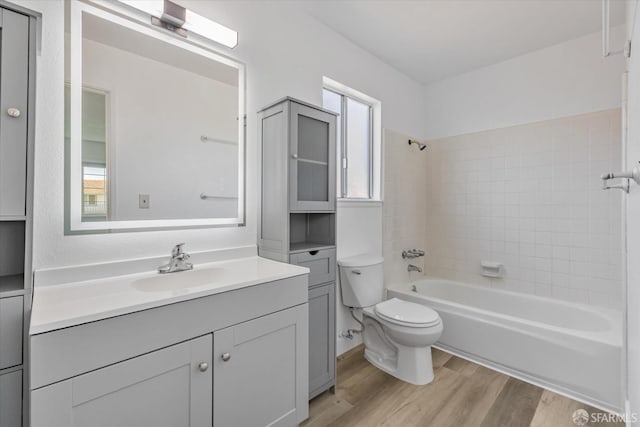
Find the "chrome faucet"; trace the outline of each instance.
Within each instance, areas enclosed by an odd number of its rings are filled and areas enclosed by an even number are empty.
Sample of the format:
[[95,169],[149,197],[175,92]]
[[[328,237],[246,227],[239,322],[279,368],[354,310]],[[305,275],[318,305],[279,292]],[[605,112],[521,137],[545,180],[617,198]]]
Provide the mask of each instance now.
[[159,267],[158,270],[159,273],[163,274],[182,271],[189,270],[193,269],[193,263],[187,262],[191,256],[182,250],[184,243],[176,244],[172,251],[171,258],[168,263]]
[[408,266],[408,270],[406,271],[410,272],[414,271],[418,272],[422,272],[422,269],[419,267],[412,264],[409,264]]

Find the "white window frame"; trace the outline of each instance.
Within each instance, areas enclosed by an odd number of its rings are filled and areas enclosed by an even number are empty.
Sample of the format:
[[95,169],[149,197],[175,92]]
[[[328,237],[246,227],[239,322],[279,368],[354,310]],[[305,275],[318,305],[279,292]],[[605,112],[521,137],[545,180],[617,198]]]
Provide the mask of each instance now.
[[353,202],[357,203],[374,202],[382,202],[382,141],[381,112],[381,102],[376,99],[327,77],[323,77],[323,89],[330,91],[342,96],[342,110],[345,117],[347,112],[346,107],[346,99],[350,98],[361,103],[368,105],[370,108],[370,123],[371,127],[370,131],[371,139],[370,143],[369,192],[369,198],[350,198],[346,196],[348,183],[346,178],[348,165],[348,160],[345,156],[347,143],[344,117],[339,118],[340,122],[337,130],[342,133],[341,142],[341,147],[336,147],[341,155],[341,160],[337,166],[337,173],[339,173],[341,178],[341,187],[338,191],[338,202]]

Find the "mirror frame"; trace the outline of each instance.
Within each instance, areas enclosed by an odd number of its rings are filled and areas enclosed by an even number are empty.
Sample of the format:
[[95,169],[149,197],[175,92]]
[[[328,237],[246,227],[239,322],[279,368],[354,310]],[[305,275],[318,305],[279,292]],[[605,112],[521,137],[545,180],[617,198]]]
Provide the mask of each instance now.
[[[244,226],[246,219],[246,70],[245,64],[225,56],[210,48],[201,44],[196,44],[153,26],[118,15],[104,9],[98,8],[77,0],[71,0],[69,9],[70,29],[69,67],[70,73],[70,139],[68,157],[69,165],[68,176],[65,180],[65,234],[83,234],[197,228]],[[125,27],[156,39],[234,68],[238,70],[238,154],[238,216],[233,218],[162,219],[158,220],[126,220],[83,222],[82,217],[81,181],[82,173],[81,153],[82,149],[82,33],[82,18],[84,12]]]

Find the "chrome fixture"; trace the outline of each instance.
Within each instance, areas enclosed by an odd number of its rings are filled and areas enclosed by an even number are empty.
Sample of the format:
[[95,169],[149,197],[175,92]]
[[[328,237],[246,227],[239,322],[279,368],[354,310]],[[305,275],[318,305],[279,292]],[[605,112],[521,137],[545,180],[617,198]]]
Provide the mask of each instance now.
[[169,0],[148,0],[144,1],[134,0],[118,0],[119,2],[136,9],[146,14],[150,15],[152,25],[158,26],[182,37],[188,38],[190,33],[194,33],[230,48],[234,48],[238,42],[238,34],[237,32],[209,19],[195,13]]
[[[602,190],[615,189],[622,189],[625,193],[629,193],[630,185],[630,180],[633,180],[636,184],[640,185],[640,167],[637,166],[630,171],[615,173],[606,173],[601,175],[602,183]],[[612,185],[608,184],[608,180],[612,179],[622,179],[622,183]]]
[[207,362],[201,362],[200,364],[199,362],[198,368],[201,372],[205,372],[207,371],[209,366]]
[[624,54],[625,57],[629,58],[631,53],[631,40],[626,40],[625,44],[623,49],[615,51],[609,51],[610,25],[610,0],[602,0],[602,56],[605,58],[611,56],[611,55]]
[[231,357],[230,353],[225,352],[227,353],[221,353],[220,357],[222,361],[227,362],[231,359]]
[[159,273],[163,274],[182,271],[189,270],[193,269],[193,263],[187,262],[191,256],[184,252],[182,248],[184,245],[184,243],[179,243],[172,249],[172,253],[170,261],[166,264],[159,267],[158,269]]
[[402,253],[402,258],[405,259],[411,259],[420,257],[425,256],[425,252],[423,250],[415,249],[411,249],[409,250],[403,250]]
[[205,135],[201,135],[200,139],[202,143],[210,142],[229,145],[238,145],[237,141],[228,140],[217,138],[210,137]]
[[407,271],[410,272],[414,271],[417,272],[422,272],[422,269],[419,267],[409,263]]
[[409,139],[408,142],[409,145],[415,144],[418,145],[420,151],[422,151],[426,148],[426,144],[424,144],[418,141]]
[[351,328],[346,331],[346,332],[347,333],[343,332],[340,333],[340,337],[346,338],[352,340],[355,336],[355,334],[361,334],[364,330],[364,326],[363,322],[359,319],[357,317],[354,312],[355,308],[351,307],[350,310],[351,315],[354,320],[361,326],[361,329],[357,329]]

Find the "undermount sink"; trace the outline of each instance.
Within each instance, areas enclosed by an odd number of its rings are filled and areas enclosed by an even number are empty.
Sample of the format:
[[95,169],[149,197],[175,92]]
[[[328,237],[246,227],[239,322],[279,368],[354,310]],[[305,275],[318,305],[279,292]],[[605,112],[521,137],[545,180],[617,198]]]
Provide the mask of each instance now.
[[197,269],[186,271],[159,275],[137,280],[132,283],[132,286],[138,290],[145,292],[154,292],[180,290],[189,288],[193,288],[212,283],[222,277],[224,270],[223,268],[207,268],[201,270]]

